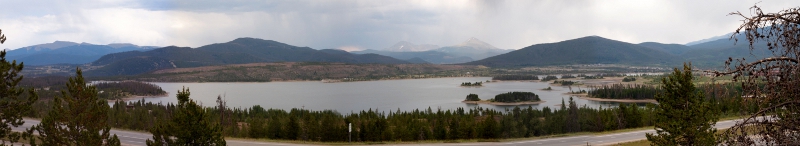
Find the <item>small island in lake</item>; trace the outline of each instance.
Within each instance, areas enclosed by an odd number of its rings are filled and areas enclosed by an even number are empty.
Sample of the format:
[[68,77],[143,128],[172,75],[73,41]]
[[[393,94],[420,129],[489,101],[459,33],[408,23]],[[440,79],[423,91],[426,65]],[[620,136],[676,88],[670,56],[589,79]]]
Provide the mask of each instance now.
[[495,96],[495,98],[487,100],[482,100],[475,94],[469,94],[466,99],[461,102],[469,104],[480,104],[503,105],[524,105],[539,104],[545,102],[540,100],[539,96],[531,92],[509,92],[507,93],[499,94]]
[[468,82],[464,82],[459,86],[465,86],[469,87],[478,86],[482,86],[482,82],[473,82],[475,83]]
[[587,94],[582,99],[597,101],[603,101],[622,102],[635,103],[639,102],[644,103],[648,102],[651,103],[656,103],[655,96],[664,90],[659,87],[649,85],[629,84],[614,84],[610,85],[604,85],[591,90],[580,94]]

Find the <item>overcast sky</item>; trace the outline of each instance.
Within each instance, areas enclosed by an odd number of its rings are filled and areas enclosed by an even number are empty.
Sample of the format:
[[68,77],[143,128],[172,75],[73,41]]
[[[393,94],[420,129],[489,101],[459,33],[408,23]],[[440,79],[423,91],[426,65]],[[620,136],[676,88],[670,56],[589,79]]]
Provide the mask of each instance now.
[[474,37],[502,49],[518,49],[535,44],[555,42],[594,35],[632,43],[654,42],[683,44],[732,32],[740,23],[741,18],[726,15],[733,11],[749,12],[748,8],[761,1],[758,5],[768,12],[775,12],[783,9],[800,6],[800,0],[743,0],[733,2],[729,0],[667,0],[661,1],[639,0],[584,1],[568,0],[502,1],[498,0],[484,1],[435,1],[431,0],[419,1],[374,0],[354,1],[252,1],[236,0],[212,1],[182,0],[164,1],[158,0],[114,1],[79,0],[57,1],[23,0],[1,0],[0,5],[0,29],[9,38],[0,48],[14,49],[31,45],[61,41],[85,42],[94,44],[127,43],[154,46],[180,46],[197,47],[214,43],[224,43],[240,37],[251,37],[277,41],[297,46],[306,46],[318,49],[338,48],[343,49],[381,49],[389,47],[399,41],[407,41],[418,44],[432,44],[442,46],[454,45]]

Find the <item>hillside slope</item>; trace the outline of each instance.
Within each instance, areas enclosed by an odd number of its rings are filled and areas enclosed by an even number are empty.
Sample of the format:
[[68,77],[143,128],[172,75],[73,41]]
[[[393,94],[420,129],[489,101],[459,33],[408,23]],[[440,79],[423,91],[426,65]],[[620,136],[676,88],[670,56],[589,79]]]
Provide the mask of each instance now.
[[680,55],[688,51],[693,49],[694,48],[685,45],[677,44],[666,44],[654,42],[646,42],[638,44],[639,45],[647,47],[666,52],[670,53],[674,55]]
[[25,65],[40,65],[63,64],[85,64],[94,61],[107,54],[130,51],[144,51],[155,48],[150,46],[138,46],[130,44],[120,44],[98,45],[83,43],[79,44],[74,42],[56,41],[57,42],[30,46],[8,51],[7,59],[12,60],[16,60],[19,62],[25,62]]
[[437,64],[447,64],[464,63],[474,61],[472,58],[463,56],[457,56],[450,54],[442,52],[436,51],[409,52],[394,52],[374,50],[366,50],[362,51],[354,51],[350,53],[359,54],[369,54],[369,53],[382,55],[391,57],[403,60],[408,60],[416,58],[423,60],[426,62]]
[[595,64],[599,63],[608,64],[656,65],[671,65],[680,61],[676,56],[665,52],[642,46],[595,36],[589,36],[580,38],[553,43],[539,44],[534,45],[504,54],[491,57],[481,60],[465,63],[467,65],[481,65],[493,67],[513,67],[532,66],[555,65],[580,64]]
[[737,59],[738,58],[746,58],[746,60],[755,60],[773,56],[771,52],[767,48],[766,42],[761,41],[753,44],[757,49],[751,51],[749,44],[744,36],[739,35],[739,42],[735,42],[735,40],[727,39],[720,39],[703,43],[697,44],[691,46],[693,49],[682,54],[681,56],[685,59],[693,62],[694,65],[698,66],[719,68],[724,66],[724,62],[729,58]]
[[171,46],[157,49],[145,52],[125,52],[106,55],[91,63],[92,66],[103,66],[95,70],[86,71],[86,74],[90,76],[107,76],[130,75],[140,74],[162,69],[195,67],[219,65],[252,63],[265,62],[334,62],[358,64],[370,63],[387,64],[403,64],[408,62],[384,56],[373,54],[353,54],[339,50],[317,50],[306,47],[298,47],[274,41],[251,38],[240,38],[229,42],[206,45],[198,48],[178,47]]

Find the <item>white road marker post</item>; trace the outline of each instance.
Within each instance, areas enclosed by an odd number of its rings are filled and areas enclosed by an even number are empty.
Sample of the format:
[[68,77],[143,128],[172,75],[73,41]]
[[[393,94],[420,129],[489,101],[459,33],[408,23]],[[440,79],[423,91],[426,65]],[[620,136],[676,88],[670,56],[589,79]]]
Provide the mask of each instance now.
[[352,123],[348,123],[348,135],[349,133],[348,141],[351,142],[351,141],[352,133],[351,135],[352,129]]

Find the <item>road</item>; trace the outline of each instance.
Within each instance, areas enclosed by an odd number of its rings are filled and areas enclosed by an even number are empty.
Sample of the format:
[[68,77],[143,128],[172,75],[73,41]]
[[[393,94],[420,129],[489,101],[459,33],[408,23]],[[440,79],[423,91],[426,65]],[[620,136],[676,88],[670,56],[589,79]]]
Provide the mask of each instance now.
[[[491,142],[469,143],[454,143],[408,144],[411,145],[432,145],[440,146],[444,145],[455,146],[486,145],[503,145],[507,146],[526,145],[558,145],[562,146],[573,145],[609,145],[624,142],[646,139],[645,133],[655,133],[655,130],[642,130],[640,131],[636,131],[621,133],[617,133],[602,135],[587,135],[551,138],[543,139],[506,142]],[[111,133],[116,134],[123,145],[140,146],[144,146],[146,139],[153,137],[148,133],[111,129]],[[228,145],[235,146],[299,146],[304,144],[277,143],[271,142],[248,141],[237,140],[226,140]],[[25,119],[25,123],[20,127],[12,127],[12,130],[17,131],[23,131],[31,126],[39,124],[39,120]],[[734,125],[736,120],[718,121],[715,127],[719,129],[729,128]]]

